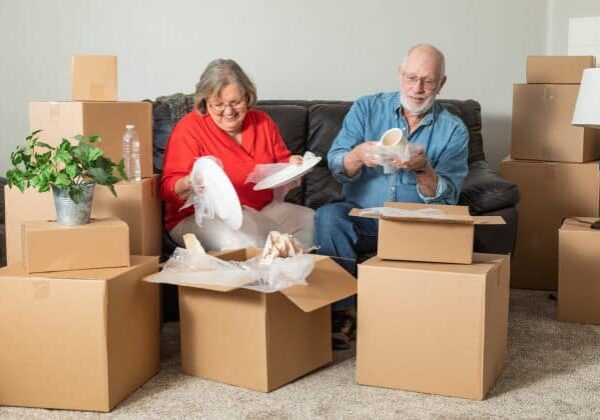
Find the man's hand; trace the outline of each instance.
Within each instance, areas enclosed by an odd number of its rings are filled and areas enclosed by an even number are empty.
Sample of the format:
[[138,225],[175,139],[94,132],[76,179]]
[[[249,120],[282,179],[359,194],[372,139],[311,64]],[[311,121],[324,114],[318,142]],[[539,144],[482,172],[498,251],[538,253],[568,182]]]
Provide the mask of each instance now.
[[409,160],[405,161],[393,158],[385,162],[387,164],[395,169],[402,169],[414,171],[424,171],[433,170],[426,157],[425,153],[423,149],[419,148],[414,151],[411,156]]
[[363,166],[372,167],[380,165],[380,162],[373,148],[379,143],[376,141],[365,141],[355,147],[345,155],[343,162],[345,175],[352,178]]

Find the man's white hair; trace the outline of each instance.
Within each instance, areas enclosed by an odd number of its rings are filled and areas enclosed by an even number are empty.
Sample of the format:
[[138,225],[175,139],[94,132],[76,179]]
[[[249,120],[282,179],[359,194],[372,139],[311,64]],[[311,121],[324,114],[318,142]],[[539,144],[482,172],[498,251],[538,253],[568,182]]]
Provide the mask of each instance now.
[[443,53],[437,48],[432,45],[428,44],[417,44],[409,49],[406,53],[403,60],[402,64],[402,68],[404,68],[406,64],[411,53],[418,49],[425,49],[429,50],[432,54],[436,56],[438,60],[438,78],[443,78],[445,75],[445,58]]

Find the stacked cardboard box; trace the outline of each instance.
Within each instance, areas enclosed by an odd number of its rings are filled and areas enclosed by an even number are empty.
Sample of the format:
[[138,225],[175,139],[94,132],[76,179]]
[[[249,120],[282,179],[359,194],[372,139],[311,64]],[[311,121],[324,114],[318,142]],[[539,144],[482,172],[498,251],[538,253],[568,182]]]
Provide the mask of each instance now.
[[[508,304],[510,260],[507,255],[473,254],[474,223],[502,224],[500,218],[476,217],[469,216],[467,207],[414,204],[410,203],[385,203],[385,206],[405,211],[405,215],[389,213],[383,215],[354,209],[351,215],[380,218],[377,255],[358,266],[358,302],[357,383],[362,384],[481,400],[485,397],[504,367],[507,349]],[[433,218],[420,217],[411,211],[433,208],[444,213]]]
[[[117,193],[116,199],[103,185],[95,188],[92,217],[117,217],[129,225],[129,239],[131,255],[160,255],[162,248],[162,218],[159,191],[159,176],[153,175],[152,156],[152,113],[151,104],[146,102],[127,102],[117,101],[117,62],[115,56],[99,56],[77,55],[72,57],[72,83],[71,102],[32,102],[29,106],[29,120],[30,130],[42,130],[39,138],[51,145],[58,145],[63,138],[71,138],[78,134],[100,136],[102,140],[99,146],[109,158],[118,162],[122,157],[122,138],[126,124],[134,124],[139,135],[142,178],[142,182],[120,182],[115,186]],[[31,189],[22,194],[16,189],[5,188],[7,263],[12,264],[22,261],[21,238],[21,223],[35,220],[53,220],[55,216],[51,192],[41,194]]]
[[[143,282],[143,278],[158,271],[158,256],[130,256],[132,248],[138,254],[159,255],[161,223],[157,176],[152,178],[151,147],[142,149],[146,178],[139,182],[116,184],[117,199],[104,187],[96,189],[91,223],[85,225],[61,226],[56,223],[52,192],[42,193],[29,189],[22,194],[18,189],[5,189],[7,257],[9,265],[0,270],[0,336],[4,345],[0,349],[0,405],[10,405],[100,411],[108,411],[155,374],[159,366],[159,291],[157,286]],[[132,122],[141,127],[145,144],[151,144],[150,106],[142,103],[92,102],[98,100],[116,100],[116,57],[78,57],[73,58],[73,98],[85,102],[35,103],[30,104],[30,124],[32,129],[43,129],[43,140],[54,145],[77,134],[102,136],[104,152],[114,160],[120,160],[120,124]]]
[[579,217],[566,219],[559,230],[559,273],[558,296],[558,307],[557,318],[562,321],[591,324],[600,324],[600,260],[599,256],[600,244],[600,232],[595,225],[591,226],[598,218]]
[[557,231],[564,217],[581,215],[596,216],[600,214],[599,184],[600,156],[600,130],[572,126],[571,122],[583,69],[594,66],[594,56],[533,56],[527,58],[527,84],[515,84],[513,91],[511,156],[501,162],[501,175],[518,185],[521,197],[518,207],[519,216],[516,247],[512,261],[511,286],[519,288],[553,290],[557,288],[557,256],[558,248]]

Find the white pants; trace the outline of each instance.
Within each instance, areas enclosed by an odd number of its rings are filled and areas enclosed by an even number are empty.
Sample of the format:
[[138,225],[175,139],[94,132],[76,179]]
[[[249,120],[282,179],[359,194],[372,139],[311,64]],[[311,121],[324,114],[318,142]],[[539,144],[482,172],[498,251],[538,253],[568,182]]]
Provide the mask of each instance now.
[[243,221],[241,228],[236,231],[232,230],[217,217],[213,219],[204,219],[201,227],[196,224],[194,215],[189,216],[178,224],[169,232],[172,239],[180,246],[184,247],[183,235],[187,233],[194,233],[206,251],[212,251],[226,249],[235,249],[247,247],[263,247],[269,232],[273,230],[291,234],[302,243],[304,247],[309,248],[314,245],[313,237],[314,233],[314,212],[311,208],[280,201],[273,201],[260,211],[247,207],[242,207]]

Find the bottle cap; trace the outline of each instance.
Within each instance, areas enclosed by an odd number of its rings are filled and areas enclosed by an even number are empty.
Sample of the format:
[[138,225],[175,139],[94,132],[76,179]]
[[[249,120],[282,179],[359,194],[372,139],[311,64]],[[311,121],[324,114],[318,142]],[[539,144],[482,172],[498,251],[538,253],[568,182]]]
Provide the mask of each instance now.
[[126,127],[126,129],[131,129],[135,128],[135,125],[131,124],[127,124]]

